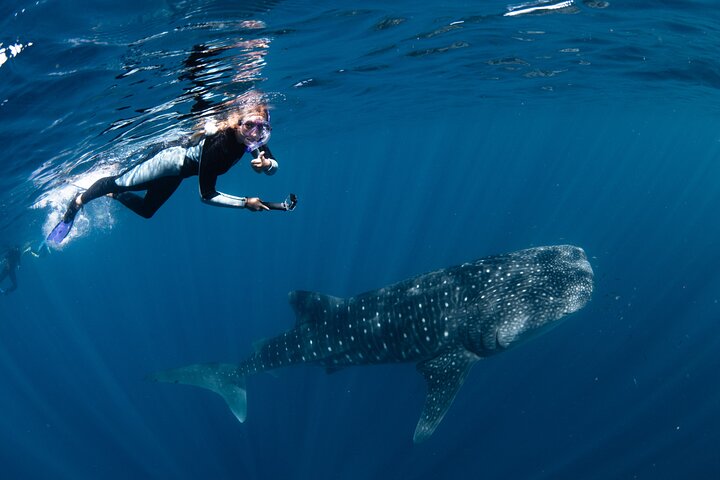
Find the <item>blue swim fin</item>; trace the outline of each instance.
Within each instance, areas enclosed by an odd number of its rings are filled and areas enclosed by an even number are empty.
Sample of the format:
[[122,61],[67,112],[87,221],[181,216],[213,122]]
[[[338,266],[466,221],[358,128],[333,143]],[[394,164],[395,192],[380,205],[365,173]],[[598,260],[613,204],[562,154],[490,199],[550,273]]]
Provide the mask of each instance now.
[[74,218],[69,221],[70,222],[61,221],[57,224],[48,236],[46,242],[50,244],[59,245],[66,237],[70,231],[72,227],[74,222]]
[[46,243],[51,244],[58,245],[66,238],[72,227],[76,216],[82,205],[77,205],[75,197],[73,197],[70,201],[61,221],[56,225],[46,239]]

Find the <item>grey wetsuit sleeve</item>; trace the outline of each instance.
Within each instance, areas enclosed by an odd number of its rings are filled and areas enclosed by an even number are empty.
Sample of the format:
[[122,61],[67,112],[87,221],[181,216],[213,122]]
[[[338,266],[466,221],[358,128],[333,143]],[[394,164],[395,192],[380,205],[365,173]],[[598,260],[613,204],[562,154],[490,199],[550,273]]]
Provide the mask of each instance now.
[[206,172],[204,177],[201,165],[199,176],[200,195],[203,202],[211,205],[232,208],[245,208],[247,201],[247,197],[241,197],[225,194],[216,190],[215,186],[217,179],[217,175],[213,175]]
[[215,192],[215,196],[206,197],[202,197],[202,201],[207,204],[217,206],[231,208],[246,208],[247,198],[245,197],[239,197],[226,194],[219,192]]

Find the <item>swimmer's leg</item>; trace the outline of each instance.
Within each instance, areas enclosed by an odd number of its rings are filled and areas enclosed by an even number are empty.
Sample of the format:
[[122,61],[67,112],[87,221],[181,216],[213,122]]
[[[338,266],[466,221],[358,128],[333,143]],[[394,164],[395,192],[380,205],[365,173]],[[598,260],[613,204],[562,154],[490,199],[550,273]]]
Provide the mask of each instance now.
[[[157,187],[160,191],[158,195],[162,196],[167,188],[166,179],[171,178],[170,184],[175,184],[170,192],[155,209],[156,210],[178,186],[181,179],[181,173],[184,165],[186,149],[181,147],[171,147],[161,151],[149,159],[127,170],[119,175],[102,178],[89,187],[80,197],[82,205],[102,196],[110,194],[118,194],[130,191],[148,190],[148,194]],[[77,213],[80,206],[75,202],[77,207],[73,215]],[[68,210],[72,210],[72,205]]]
[[112,197],[137,214],[145,218],[151,218],[155,213],[170,197],[180,185],[182,178],[177,176],[173,177],[163,177],[146,184],[147,191],[144,197],[130,192],[115,193]]
[[182,170],[184,165],[186,149],[182,147],[170,147],[160,152],[146,161],[135,166],[117,176],[105,177],[97,181],[80,196],[71,200],[61,222],[59,222],[47,238],[48,243],[55,244],[60,244],[70,232],[75,218],[82,205],[102,196],[110,194],[114,197],[123,193],[131,191],[149,190],[142,203],[136,198],[128,197],[123,200],[118,199],[126,206],[143,217],[150,218],[175,190],[182,179]]
[[[93,183],[83,194],[78,197],[73,197],[70,201],[61,221],[56,225],[46,239],[46,243],[58,245],[67,237],[73,225],[76,216],[82,206],[88,202],[98,197],[119,191],[119,187],[115,182],[116,176],[102,178]],[[79,198],[81,203],[77,203]]]

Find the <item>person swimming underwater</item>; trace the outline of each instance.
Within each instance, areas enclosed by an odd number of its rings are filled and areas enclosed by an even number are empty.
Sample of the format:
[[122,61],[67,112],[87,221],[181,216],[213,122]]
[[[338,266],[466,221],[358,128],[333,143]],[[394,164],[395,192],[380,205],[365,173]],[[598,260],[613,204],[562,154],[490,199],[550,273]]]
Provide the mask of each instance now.
[[[201,199],[204,203],[216,206],[234,208],[244,208],[251,211],[282,210],[293,210],[297,199],[292,193],[285,202],[277,203],[264,202],[258,197],[243,197],[229,195],[216,190],[217,178],[230,170],[247,151],[253,155],[250,165],[255,172],[273,176],[278,170],[278,164],[267,145],[271,133],[270,116],[267,103],[257,91],[246,95],[243,103],[212,128],[206,128],[191,137],[189,147],[178,146],[168,147],[121,174],[102,178],[93,183],[86,191],[71,201],[62,219],[47,238],[49,243],[59,244],[68,235],[78,211],[87,203],[102,196],[109,196],[144,218],[151,218],[175,191],[185,178],[197,175]],[[137,195],[135,191],[146,191],[144,196]]]
[[20,265],[22,252],[19,247],[15,246],[6,250],[0,259],[0,284],[8,277],[11,285],[6,288],[0,288],[0,295],[8,295],[17,289],[18,284],[16,272]]

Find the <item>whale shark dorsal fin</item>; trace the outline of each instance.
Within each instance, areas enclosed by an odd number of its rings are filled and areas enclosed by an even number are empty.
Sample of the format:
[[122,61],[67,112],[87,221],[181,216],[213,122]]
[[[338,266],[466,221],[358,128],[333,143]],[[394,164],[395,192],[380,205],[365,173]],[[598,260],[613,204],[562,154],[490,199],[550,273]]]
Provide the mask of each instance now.
[[338,307],[345,305],[345,299],[316,292],[304,291],[294,291],[289,294],[289,301],[296,315],[296,327],[307,324],[311,325],[325,320],[336,311]]
[[261,351],[263,347],[264,347],[270,343],[270,338],[262,338],[264,339],[259,339],[252,342],[252,346],[255,353],[257,353]]
[[461,347],[444,353],[436,357],[418,364],[417,368],[422,374],[427,382],[428,390],[424,408],[414,434],[413,441],[419,443],[425,440],[432,434],[443,418],[463,383],[471,367],[479,358]]

